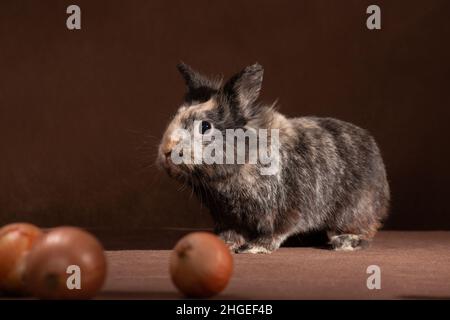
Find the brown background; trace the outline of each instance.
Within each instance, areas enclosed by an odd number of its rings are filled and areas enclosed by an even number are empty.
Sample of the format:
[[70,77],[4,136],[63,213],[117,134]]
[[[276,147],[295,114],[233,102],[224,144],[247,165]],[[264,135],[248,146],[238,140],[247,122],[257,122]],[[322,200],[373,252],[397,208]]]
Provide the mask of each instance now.
[[[398,229],[450,229],[450,217],[447,206],[450,177],[448,131],[449,105],[450,1],[261,1],[198,1],[12,1],[2,0],[0,4],[0,224],[25,219],[43,226],[70,224],[92,227],[138,228],[157,227],[189,228],[210,226],[210,219],[206,210],[185,190],[153,166],[158,141],[171,115],[182,100],[184,86],[175,68],[176,62],[183,60],[205,73],[229,75],[246,65],[257,61],[266,67],[262,99],[269,102],[279,98],[281,112],[291,116],[312,115],[337,117],[369,129],[379,142],[385,159],[393,194],[392,212],[385,228]],[[374,2],[382,7],[382,31],[370,31],[365,28],[366,7]],[[74,2],[82,8],[82,31],[66,30],[66,7]]]

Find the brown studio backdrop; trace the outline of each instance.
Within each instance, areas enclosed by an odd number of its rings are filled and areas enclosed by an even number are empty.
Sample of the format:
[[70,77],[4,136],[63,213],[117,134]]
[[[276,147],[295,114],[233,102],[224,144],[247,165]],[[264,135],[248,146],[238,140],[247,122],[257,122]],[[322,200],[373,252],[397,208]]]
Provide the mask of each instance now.
[[[45,226],[68,224],[101,228],[206,227],[212,225],[208,213],[187,190],[183,190],[153,165],[158,142],[168,121],[182,99],[185,88],[174,66],[181,60],[208,74],[222,73],[226,76],[255,61],[265,66],[262,100],[270,103],[278,98],[281,111],[290,116],[312,115],[337,117],[369,129],[379,142],[386,163],[393,196],[391,215],[385,228],[398,229],[450,229],[450,216],[447,208],[448,186],[450,181],[448,140],[449,96],[449,22],[450,3],[446,1],[375,1],[382,9],[382,31],[370,31],[365,28],[366,7],[374,1],[273,1],[269,0],[231,1],[36,1],[8,1],[0,2],[0,224],[24,219]],[[70,31],[65,28],[66,7],[74,2],[82,8],[82,31]]]

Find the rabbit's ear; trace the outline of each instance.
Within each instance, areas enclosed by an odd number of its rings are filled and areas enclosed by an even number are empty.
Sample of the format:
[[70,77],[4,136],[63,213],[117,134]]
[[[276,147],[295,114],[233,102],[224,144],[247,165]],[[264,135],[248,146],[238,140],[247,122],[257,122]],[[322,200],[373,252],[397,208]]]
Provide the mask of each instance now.
[[176,66],[183,77],[185,81],[187,87],[187,91],[185,97],[185,102],[191,103],[194,101],[201,102],[209,100],[213,94],[217,93],[217,92],[221,86],[221,78],[210,79],[202,75],[193,69],[185,63],[181,63]]
[[196,71],[186,64],[182,62],[177,65],[177,68],[184,79],[189,91],[196,90],[200,88],[207,87],[211,87],[212,84],[210,80]]
[[234,76],[226,83],[225,87],[225,91],[233,96],[237,101],[240,106],[244,108],[252,105],[256,101],[259,96],[262,84],[263,76],[263,68],[260,64],[256,63],[246,67],[239,73]]

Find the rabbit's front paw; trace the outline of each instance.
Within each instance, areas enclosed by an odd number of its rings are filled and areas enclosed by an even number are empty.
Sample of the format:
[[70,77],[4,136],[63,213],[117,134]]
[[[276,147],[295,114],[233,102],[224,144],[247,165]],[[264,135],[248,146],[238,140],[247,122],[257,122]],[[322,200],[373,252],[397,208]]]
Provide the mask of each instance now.
[[244,244],[246,245],[241,246],[235,250],[235,253],[241,253],[260,254],[268,254],[272,252],[274,250],[271,250],[268,248],[261,246],[254,245],[250,245]]
[[282,242],[286,238],[283,236],[264,236],[266,237],[261,237],[245,243],[239,247],[234,251],[237,253],[243,253],[262,254],[266,254],[271,253],[279,248]]
[[241,235],[236,232],[232,230],[226,230],[228,231],[220,232],[218,235],[225,243],[233,253],[235,251],[245,243],[245,239]]

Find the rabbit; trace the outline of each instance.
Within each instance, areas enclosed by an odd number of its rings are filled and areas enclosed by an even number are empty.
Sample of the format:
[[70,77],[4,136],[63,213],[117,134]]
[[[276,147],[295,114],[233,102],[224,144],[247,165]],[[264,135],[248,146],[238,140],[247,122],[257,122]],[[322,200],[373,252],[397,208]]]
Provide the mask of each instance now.
[[[323,118],[311,116],[289,118],[276,111],[276,104],[266,105],[258,102],[263,78],[263,67],[257,63],[246,67],[224,83],[221,79],[206,77],[182,62],[177,67],[185,82],[187,90],[182,104],[166,129],[158,149],[157,163],[172,177],[189,186],[204,205],[210,210],[214,223],[214,231],[234,253],[270,253],[277,249],[288,237],[314,231],[326,231],[329,249],[351,251],[367,247],[388,214],[390,194],[385,168],[379,149],[373,137],[367,131],[352,124],[332,118]],[[259,170],[261,164],[174,164],[171,157],[180,138],[176,133],[180,128],[192,133],[196,130],[202,134],[212,126],[223,133],[226,129],[256,130],[261,129],[277,129],[279,133],[279,171],[271,175],[263,175]]]

